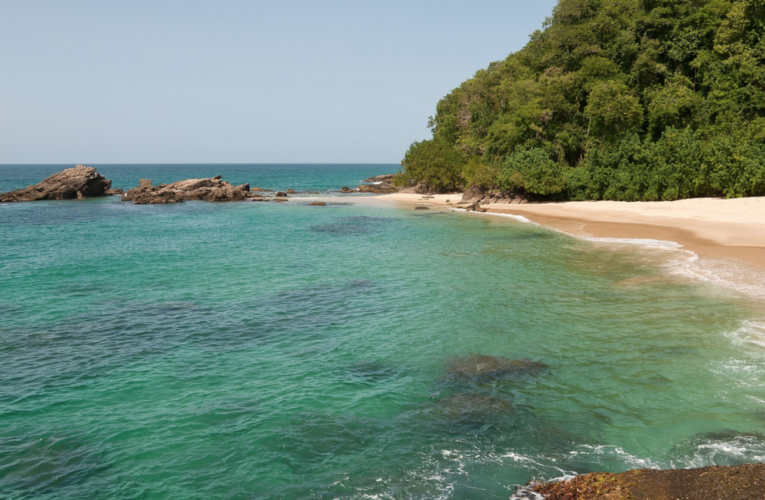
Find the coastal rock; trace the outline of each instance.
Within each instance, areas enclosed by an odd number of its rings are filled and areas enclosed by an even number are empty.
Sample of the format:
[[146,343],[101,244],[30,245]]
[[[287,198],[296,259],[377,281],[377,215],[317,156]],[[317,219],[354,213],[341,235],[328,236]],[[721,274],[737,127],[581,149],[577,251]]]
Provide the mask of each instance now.
[[287,192],[279,191],[275,193],[276,198],[277,197],[286,197],[288,196]]
[[154,182],[150,179],[139,179],[139,187],[144,188],[152,187],[153,183]]
[[56,200],[79,199],[94,197],[106,196],[108,191],[111,187],[111,182],[97,172],[95,168],[78,165],[76,167],[67,169],[48,177],[38,184],[14,191],[0,194],[0,202],[19,202],[45,200]]
[[375,182],[388,183],[392,183],[395,174],[384,174],[372,177],[363,180],[362,182]]
[[391,185],[379,184],[369,184],[367,185],[363,185],[356,187],[357,191],[366,193],[385,194],[394,193],[399,191],[397,188]]
[[393,181],[395,174],[384,174],[364,179],[363,182],[372,184],[366,184],[356,187],[357,191],[366,193],[385,194],[394,193],[399,191],[399,188],[393,185]]
[[221,175],[206,179],[192,179],[180,181],[170,184],[163,184],[159,186],[149,186],[139,187],[128,190],[123,197],[123,201],[130,201],[136,204],[157,204],[174,203],[193,200],[214,202],[241,201],[252,198],[249,191],[245,189],[248,185],[235,186],[221,179]]
[[326,203],[324,202],[313,202],[308,204],[310,206],[326,206]]
[[341,188],[341,192],[344,193],[353,193],[354,191],[350,188],[346,186],[344,186]]
[[431,190],[429,184],[426,182],[419,182],[415,187],[414,192],[417,194],[429,194]]
[[239,189],[245,192],[250,192],[250,185],[247,183],[237,186],[237,189]]
[[430,208],[428,207],[422,206],[418,206],[413,209],[415,210],[430,210]]
[[461,201],[464,202],[471,202],[481,200],[485,197],[486,191],[482,188],[478,186],[472,186],[464,192]]
[[497,356],[479,355],[470,355],[468,356],[450,358],[446,364],[446,370],[449,378],[477,380],[485,380],[511,378],[539,374],[548,368],[546,364],[529,360],[515,360]]
[[576,477],[567,481],[542,483],[533,483],[526,487],[550,500],[596,500],[603,499],[626,500],[746,500],[762,499],[765,491],[765,464],[746,464],[739,466],[715,466],[693,469],[682,469],[664,470],[644,469],[634,470],[618,474],[604,473],[594,473]]
[[124,194],[123,190],[118,188],[114,188],[112,189],[108,189],[105,194],[108,196],[113,196],[118,195],[120,196]]
[[286,192],[288,194],[296,194],[296,191],[293,189],[287,189]]
[[480,206],[479,202],[475,202],[463,208],[467,211],[469,211],[482,212],[482,213],[487,211],[488,210]]

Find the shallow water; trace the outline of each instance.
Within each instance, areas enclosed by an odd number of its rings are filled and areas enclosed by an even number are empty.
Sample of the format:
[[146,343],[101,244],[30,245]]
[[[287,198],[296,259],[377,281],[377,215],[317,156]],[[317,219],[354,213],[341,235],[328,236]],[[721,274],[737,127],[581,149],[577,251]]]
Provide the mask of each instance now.
[[[678,467],[765,461],[765,312],[758,302],[708,283],[671,276],[660,263],[671,260],[667,249],[611,248],[512,220],[449,212],[432,217],[392,207],[368,205],[308,206],[299,202],[133,206],[111,199],[0,205],[0,492],[11,498],[89,499],[106,498],[509,498],[518,483],[598,470],[621,471],[636,467]],[[548,369],[493,377],[453,376],[452,361],[475,353],[543,363]],[[379,166],[334,166],[326,179],[312,169],[308,185],[286,179],[263,187],[329,189],[379,172]],[[219,165],[215,173],[257,186],[257,179],[238,179]],[[21,174],[5,171],[7,185]]]

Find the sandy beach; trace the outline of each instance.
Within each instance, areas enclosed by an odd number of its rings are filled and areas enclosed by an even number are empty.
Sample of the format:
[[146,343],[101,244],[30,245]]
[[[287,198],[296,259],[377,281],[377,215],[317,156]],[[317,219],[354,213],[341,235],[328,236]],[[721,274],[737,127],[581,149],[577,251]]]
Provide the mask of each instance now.
[[[523,216],[533,222],[579,236],[591,236],[601,238],[629,238],[673,241],[694,252],[701,257],[724,258],[733,258],[765,268],[765,196],[752,198],[730,199],[705,198],[681,200],[669,202],[615,202],[611,201],[544,203],[538,204],[498,204],[482,205],[491,213],[503,213]],[[430,197],[415,194],[396,193],[379,197],[392,202],[415,203],[421,205],[453,206],[462,199],[460,194],[437,195]]]

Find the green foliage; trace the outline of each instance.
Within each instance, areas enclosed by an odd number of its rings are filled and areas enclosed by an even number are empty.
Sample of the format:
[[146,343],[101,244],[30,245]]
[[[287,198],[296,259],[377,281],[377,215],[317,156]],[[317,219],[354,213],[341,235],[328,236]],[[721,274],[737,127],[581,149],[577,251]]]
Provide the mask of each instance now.
[[523,49],[477,73],[440,101],[430,122],[435,140],[415,143],[402,163],[406,173],[401,179],[426,180],[444,190],[472,184],[580,199],[667,200],[697,196],[738,196],[765,195],[763,177],[765,125],[765,0],[559,0],[550,18]]
[[442,192],[458,189],[462,184],[462,169],[465,162],[463,154],[451,145],[443,141],[432,140],[418,141],[411,145],[402,162],[403,171],[394,178],[394,184],[401,186],[407,186],[413,181],[423,181],[428,183],[434,190]]
[[552,195],[562,192],[565,186],[565,178],[560,164],[552,161],[547,153],[540,149],[529,149],[520,147],[508,157],[502,169],[499,173],[497,181],[498,187],[507,190],[524,190],[529,193],[540,195]]

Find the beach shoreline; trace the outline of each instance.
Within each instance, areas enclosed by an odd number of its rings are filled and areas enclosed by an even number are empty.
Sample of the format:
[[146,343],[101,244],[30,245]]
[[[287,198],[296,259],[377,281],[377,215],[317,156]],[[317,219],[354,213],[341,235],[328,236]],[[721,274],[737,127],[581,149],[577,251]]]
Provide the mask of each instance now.
[[[508,214],[523,217],[534,223],[567,233],[573,236],[589,238],[644,239],[674,242],[704,258],[735,259],[765,269],[765,197],[732,199],[701,198],[666,202],[620,202],[608,201],[481,205],[490,214]],[[461,194],[434,195],[426,197],[421,195],[405,193],[394,193],[376,198],[398,203],[459,208],[457,204],[461,199]]]

